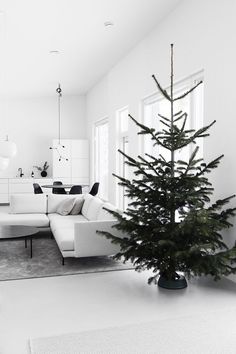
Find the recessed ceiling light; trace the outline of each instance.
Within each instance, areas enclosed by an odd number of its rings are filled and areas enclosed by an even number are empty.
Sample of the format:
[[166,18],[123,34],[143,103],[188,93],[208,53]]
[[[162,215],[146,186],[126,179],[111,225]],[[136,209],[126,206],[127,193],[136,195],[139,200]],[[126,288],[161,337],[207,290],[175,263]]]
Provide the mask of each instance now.
[[114,23],[110,21],[106,21],[105,23],[104,21],[104,26],[106,27],[110,27],[114,26]]
[[59,54],[61,53],[57,50],[50,50],[49,53],[52,54]]

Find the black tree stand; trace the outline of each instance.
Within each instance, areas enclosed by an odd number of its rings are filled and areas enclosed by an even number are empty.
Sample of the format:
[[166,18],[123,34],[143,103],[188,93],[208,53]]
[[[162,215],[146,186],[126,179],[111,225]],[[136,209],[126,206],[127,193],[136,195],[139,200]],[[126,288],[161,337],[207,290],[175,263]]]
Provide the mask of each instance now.
[[172,290],[183,289],[187,287],[187,283],[186,278],[182,275],[177,274],[179,273],[175,273],[175,277],[174,277],[171,279],[166,278],[164,275],[160,275],[159,279],[157,284],[158,284],[159,287]]

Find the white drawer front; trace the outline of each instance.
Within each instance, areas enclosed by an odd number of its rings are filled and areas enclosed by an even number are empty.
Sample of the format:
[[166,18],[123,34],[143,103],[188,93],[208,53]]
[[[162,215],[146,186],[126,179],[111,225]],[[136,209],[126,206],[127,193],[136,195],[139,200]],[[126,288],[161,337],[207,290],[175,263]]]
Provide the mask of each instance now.
[[26,184],[31,182],[32,180],[33,182],[33,178],[22,178],[18,177],[20,178],[10,178],[9,180],[9,184]]
[[8,179],[6,178],[0,178],[0,184],[8,184]]
[[20,193],[32,193],[34,192],[33,187],[33,183],[14,183],[9,185],[9,194]]
[[39,185],[52,184],[53,181],[52,178],[36,178],[32,180],[32,183],[38,183]]
[[9,203],[9,195],[7,194],[0,194],[0,205],[2,203],[6,204],[4,203]]
[[8,194],[8,184],[0,184],[0,194]]

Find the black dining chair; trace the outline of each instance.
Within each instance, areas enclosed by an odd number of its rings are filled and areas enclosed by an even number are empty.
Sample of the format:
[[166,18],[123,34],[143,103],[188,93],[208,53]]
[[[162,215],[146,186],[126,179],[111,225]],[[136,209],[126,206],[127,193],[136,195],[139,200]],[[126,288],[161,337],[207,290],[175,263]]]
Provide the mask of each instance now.
[[90,194],[94,196],[96,196],[98,192],[99,187],[99,183],[97,182],[95,183],[94,183],[89,193]]
[[69,192],[69,194],[82,194],[82,186],[80,185],[75,185],[73,186],[72,186]]
[[[52,193],[55,194],[67,194],[64,188],[52,188]],[[64,184],[60,181],[54,181],[53,184],[53,185],[57,186],[55,185],[60,185]]]
[[34,193],[35,194],[42,194],[43,192],[43,191],[39,184],[37,183],[33,183]]

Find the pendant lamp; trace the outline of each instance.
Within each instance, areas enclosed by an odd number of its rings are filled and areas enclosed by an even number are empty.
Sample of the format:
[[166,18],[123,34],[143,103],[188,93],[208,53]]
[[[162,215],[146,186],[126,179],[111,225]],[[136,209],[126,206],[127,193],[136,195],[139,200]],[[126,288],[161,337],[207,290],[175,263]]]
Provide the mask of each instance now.
[[51,150],[55,150],[57,152],[58,156],[58,160],[61,161],[63,160],[68,161],[68,158],[64,157],[62,151],[64,148],[65,150],[65,146],[61,144],[61,115],[60,102],[62,94],[62,91],[59,83],[56,91],[58,94],[58,143],[56,147],[50,147]]
[[9,141],[8,136],[6,136],[6,140],[4,141],[0,141],[0,157],[7,158],[11,158],[16,155],[17,151],[16,143]]

